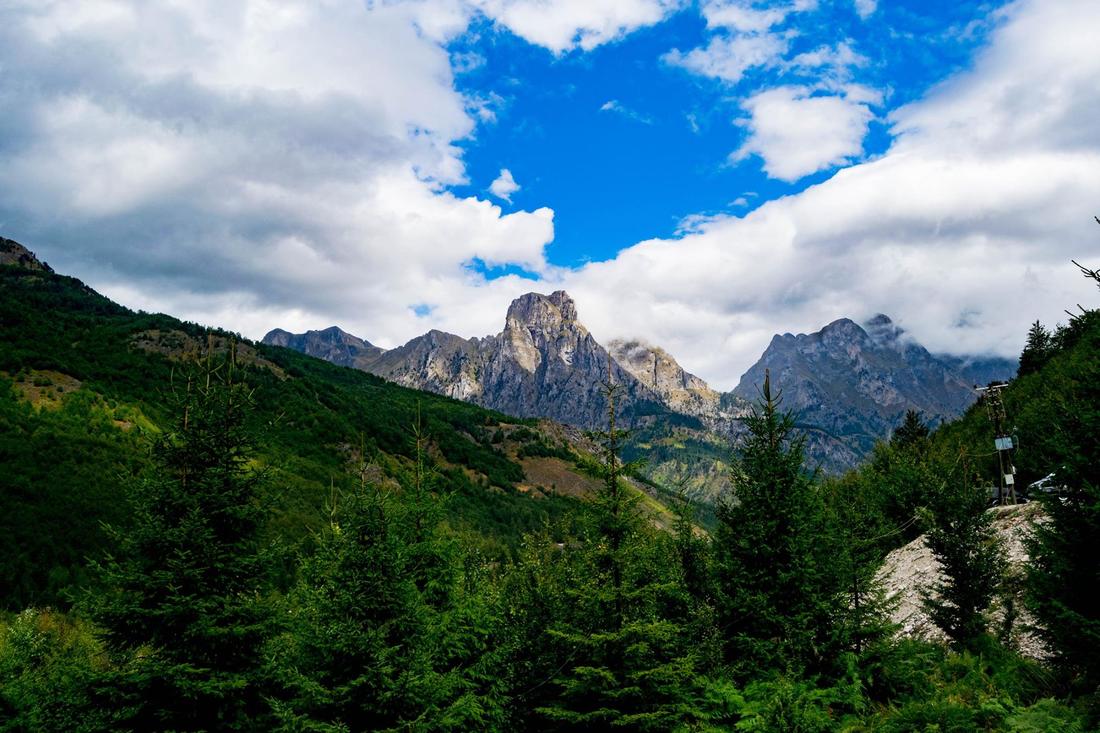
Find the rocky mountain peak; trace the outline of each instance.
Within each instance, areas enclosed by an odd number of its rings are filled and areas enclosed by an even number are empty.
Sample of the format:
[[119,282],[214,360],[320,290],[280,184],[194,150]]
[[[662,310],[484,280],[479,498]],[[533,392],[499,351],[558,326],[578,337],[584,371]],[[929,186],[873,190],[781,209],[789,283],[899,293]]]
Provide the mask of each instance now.
[[826,325],[818,332],[805,336],[801,334],[788,341],[783,347],[800,351],[817,346],[827,349],[842,349],[847,350],[860,347],[868,342],[869,336],[862,326],[848,318],[840,318]]
[[874,341],[880,344],[895,344],[905,334],[904,330],[896,325],[888,316],[880,313],[868,320],[864,325],[865,330]]
[[575,302],[565,291],[556,291],[547,296],[537,293],[528,293],[514,300],[509,307],[506,318],[506,328],[525,328],[543,331],[554,331],[573,327],[585,330],[577,321],[577,312]]
[[0,266],[6,265],[47,272],[53,272],[52,268],[37,258],[32,252],[22,245],[12,240],[0,237]]
[[678,412],[704,418],[718,417],[719,412],[720,394],[709,387],[705,381],[683,369],[674,358],[663,349],[637,340],[615,339],[608,343],[607,349],[616,362],[636,378],[646,387],[661,398],[662,402]]
[[301,334],[294,334],[282,329],[273,329],[264,336],[262,342],[269,345],[291,348],[344,366],[363,368],[381,355],[384,350],[335,326],[319,330],[311,330]]

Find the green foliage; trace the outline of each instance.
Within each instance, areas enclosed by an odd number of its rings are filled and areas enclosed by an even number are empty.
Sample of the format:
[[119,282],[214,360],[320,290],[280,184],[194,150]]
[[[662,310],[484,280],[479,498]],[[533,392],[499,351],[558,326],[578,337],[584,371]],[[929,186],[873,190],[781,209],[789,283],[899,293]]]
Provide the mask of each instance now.
[[[1030,548],[1029,602],[1056,657],[1053,671],[1025,660],[986,633],[982,614],[996,585],[997,554],[980,485],[998,474],[988,422],[980,407],[932,434],[914,412],[860,471],[821,484],[803,470],[801,446],[766,379],[713,539],[700,531],[686,488],[660,495],[676,499],[673,532],[658,530],[642,511],[637,467],[622,462],[612,397],[602,461],[572,453],[527,422],[395,386],[282,349],[233,345],[235,338],[161,316],[130,313],[68,279],[0,267],[0,478],[0,578],[9,608],[60,600],[73,585],[86,586],[85,601],[70,614],[31,610],[0,620],[0,731],[137,730],[464,730],[1083,731],[1095,726],[1100,630],[1094,587],[1100,572],[1100,444],[1100,315],[1088,310],[1047,336],[1045,360],[1006,388],[1002,397],[1023,444],[1016,455],[1022,483],[1054,472],[1065,491],[1043,499],[1049,522],[1040,524]],[[876,572],[885,553],[924,530],[946,574],[930,610],[958,649],[893,637]],[[512,489],[523,475],[510,453],[570,459],[604,484],[589,502],[525,497]],[[689,430],[650,431],[627,444],[631,457],[659,457],[673,477],[677,444],[718,457],[714,445],[692,445]],[[184,352],[208,339],[205,371],[179,366]],[[80,564],[83,553],[106,549],[90,575]],[[153,330],[173,334],[167,341],[139,335]],[[229,352],[229,361],[218,367],[209,354]]]
[[846,708],[859,708],[864,704],[857,684],[847,683],[832,687],[819,688],[811,681],[781,677],[773,681],[761,681],[750,683],[744,690],[744,704],[740,711],[741,719],[736,726],[737,730],[765,733],[827,733],[838,730],[838,714]]
[[132,478],[145,465],[147,452],[136,431],[126,432],[115,426],[112,413],[102,401],[83,391],[68,395],[58,409],[37,409],[17,398],[11,382],[0,378],[0,589],[0,608],[22,608],[39,605],[63,605],[65,591],[90,580],[85,568],[87,554],[96,554],[105,547],[105,539],[96,518],[122,525],[128,517],[119,495],[118,483]]
[[[124,529],[131,517],[119,487],[152,465],[148,443],[172,424],[172,372],[211,342],[221,354],[236,337],[165,316],[132,312],[100,296],[73,278],[0,267],[0,482],[0,608],[16,610],[33,605],[67,608],[69,593],[94,580],[85,571],[85,557],[100,557],[111,542],[102,524]],[[440,472],[454,496],[446,523],[501,560],[512,557],[523,534],[568,511],[575,501],[557,496],[534,502],[512,488],[523,478],[522,468],[490,442],[495,430],[508,423],[534,434],[532,421],[514,419],[465,403],[398,387],[375,377],[280,348],[242,344],[238,361],[239,375],[255,389],[249,420],[265,428],[257,434],[254,459],[273,479],[264,491],[263,537],[291,547],[321,527],[320,512],[332,480],[344,474],[349,458],[364,437],[364,449],[392,476],[413,458],[406,431],[420,404],[424,429],[433,451],[445,463]],[[56,394],[56,406],[31,406],[14,386],[16,379],[32,383],[47,369],[77,381],[80,387]],[[287,566],[277,580],[282,587],[292,582],[293,566]]]
[[539,681],[515,693],[521,726],[552,730],[588,730],[608,727],[640,731],[671,730],[694,719],[696,711],[689,701],[698,684],[700,613],[691,605],[671,538],[647,527],[638,506],[640,497],[623,482],[618,449],[622,435],[615,425],[615,387],[608,386],[609,425],[599,436],[604,445],[603,488],[592,500],[577,532],[558,547],[545,536],[533,539],[510,586],[508,620],[513,642],[512,667]]
[[903,423],[894,432],[889,443],[898,448],[911,448],[919,445],[929,437],[930,431],[928,425],[924,423],[919,412],[910,408],[906,413]]
[[210,359],[179,383],[176,425],[156,442],[154,469],[128,493],[133,509],[133,526],[109,531],[116,544],[113,553],[96,566],[102,590],[88,598],[88,614],[101,630],[106,650],[118,666],[105,673],[109,683],[128,698],[124,726],[145,730],[167,726],[180,730],[253,729],[263,708],[256,676],[268,619],[260,601],[261,577],[259,534],[262,518],[257,489],[260,478],[249,466],[253,446],[245,424],[251,393],[235,380],[233,359],[217,365]]
[[1029,451],[1020,457],[1022,466],[1037,473],[1054,472],[1056,484],[1065,488],[1056,495],[1043,495],[1039,497],[1050,520],[1037,526],[1028,548],[1033,562],[1028,567],[1028,602],[1041,624],[1041,634],[1067,670],[1081,675],[1086,685],[1093,688],[1100,683],[1100,597],[1095,590],[1100,573],[1100,385],[1100,311],[1091,311],[1076,320],[1081,323],[1074,347],[1055,356],[1041,372],[1030,377],[1027,386],[1040,392],[1042,399],[1029,402],[1019,413],[1020,430],[1033,438]]
[[360,730],[461,730],[479,728],[500,717],[500,710],[481,693],[467,668],[484,652],[487,634],[475,600],[465,599],[458,588],[456,547],[441,531],[442,500],[433,493],[419,461],[400,486],[384,486],[363,467],[359,487],[336,496],[328,527],[320,534],[315,551],[303,560],[299,581],[285,600],[285,631],[272,645],[272,672],[281,690],[274,705],[283,730],[301,731]]
[[86,622],[69,619],[52,611],[25,610],[5,623],[0,621],[0,731],[33,731],[47,733],[92,732],[111,728],[113,712],[93,704],[92,682],[103,670],[103,648]]
[[1051,358],[1055,349],[1055,342],[1052,334],[1037,320],[1032,325],[1028,333],[1026,343],[1019,359],[1018,376],[1022,377],[1039,371]]
[[992,515],[988,510],[988,491],[969,484],[967,470],[952,470],[943,466],[941,485],[929,487],[931,502],[926,517],[926,542],[941,568],[941,579],[935,583],[922,600],[932,620],[957,647],[972,645],[987,631],[988,621],[985,614],[999,587],[1004,571],[1001,547],[992,524]]
[[835,618],[835,640],[838,648],[861,656],[868,647],[880,644],[896,630],[888,620],[893,605],[877,575],[885,548],[889,548],[892,537],[898,534],[887,521],[874,486],[868,485],[861,475],[853,473],[827,482],[822,488],[828,515],[828,525],[834,534],[832,545],[835,554],[833,560],[842,599]]
[[761,403],[745,421],[749,431],[741,450],[734,479],[735,497],[726,501],[718,511],[719,524],[715,541],[715,569],[718,592],[717,609],[721,632],[727,641],[726,657],[743,680],[767,670],[803,670],[821,667],[834,636],[833,622],[839,605],[838,582],[832,534],[828,531],[823,502],[812,480],[803,472],[803,439],[792,438],[793,420],[790,414],[779,412],[780,397],[771,392],[770,377],[765,378]]

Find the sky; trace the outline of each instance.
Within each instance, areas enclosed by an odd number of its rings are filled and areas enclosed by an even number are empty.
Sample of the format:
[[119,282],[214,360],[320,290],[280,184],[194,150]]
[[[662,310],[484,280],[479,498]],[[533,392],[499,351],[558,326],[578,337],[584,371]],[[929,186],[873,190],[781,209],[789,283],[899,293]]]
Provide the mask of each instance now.
[[0,3],[0,235],[22,242],[61,272],[73,275],[121,303],[261,337],[273,327],[296,331],[337,325],[382,347],[394,347],[434,327],[468,337],[500,332],[509,301],[525,292],[565,289],[576,299],[580,318],[598,339],[637,338],[659,345],[718,389],[731,389],[776,333],[812,331],[837,318],[886,313],[932,351],[1015,356],[1032,321],[1065,321],[1064,309],[1096,304],[1096,291],[1068,261],[1100,264],[1100,150],[1100,5],[1094,0],[955,1],[939,0],[307,0],[5,0]]

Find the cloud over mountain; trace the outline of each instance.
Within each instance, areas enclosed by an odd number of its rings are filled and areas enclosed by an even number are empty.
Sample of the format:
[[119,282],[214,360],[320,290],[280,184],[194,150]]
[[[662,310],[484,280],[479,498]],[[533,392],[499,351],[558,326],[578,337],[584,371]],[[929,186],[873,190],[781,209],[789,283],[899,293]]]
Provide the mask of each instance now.
[[[880,112],[883,99],[848,73],[866,61],[844,39],[792,56],[785,28],[813,17],[815,3],[703,3],[704,42],[667,59],[721,85],[757,65],[820,81],[761,87],[731,100],[747,115],[725,152],[740,150],[741,166],[763,165],[773,178],[791,179],[859,159],[871,116],[886,117],[894,142],[880,155],[851,165],[816,185],[770,200],[743,217],[721,212],[686,218],[677,236],[646,240],[575,269],[552,265],[556,202],[507,214],[489,200],[455,192],[471,182],[464,147],[497,118],[498,99],[459,92],[455,77],[474,57],[450,54],[449,45],[477,22],[505,29],[558,55],[582,55],[685,10],[680,3],[642,0],[623,3],[431,0],[364,4],[355,1],[192,3],[62,0],[8,3],[0,13],[0,224],[60,268],[131,306],[172,312],[258,336],[275,324],[299,331],[337,323],[390,348],[432,327],[471,336],[493,332],[506,303],[530,289],[569,289],[598,338],[642,337],[669,348],[687,368],[719,387],[730,388],[776,330],[808,330],[834,317],[888,312],[933,351],[1013,353],[1031,319],[1058,320],[1064,307],[1093,296],[1067,262],[1098,251],[1092,216],[1100,199],[1100,60],[1100,7],[1088,0],[1021,0],[997,12],[997,29],[969,68],[901,109]],[[476,186],[482,193],[495,173],[516,164],[502,158]],[[524,175],[524,201],[535,199],[536,178]],[[641,147],[631,159],[642,166],[654,151]]]

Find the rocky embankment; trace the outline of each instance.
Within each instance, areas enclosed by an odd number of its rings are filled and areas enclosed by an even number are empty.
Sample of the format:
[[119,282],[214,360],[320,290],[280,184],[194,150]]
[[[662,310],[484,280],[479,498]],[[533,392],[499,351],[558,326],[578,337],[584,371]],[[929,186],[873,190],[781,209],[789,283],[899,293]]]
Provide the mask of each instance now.
[[[996,507],[990,510],[995,514],[994,527],[1001,542],[1006,563],[1006,579],[1002,596],[995,600],[990,612],[990,632],[1000,635],[1005,630],[1007,609],[1011,606],[1015,615],[1006,635],[1024,656],[1036,659],[1044,657],[1044,647],[1039,639],[1026,630],[1034,622],[1024,608],[1021,582],[1028,558],[1025,540],[1031,527],[1044,516],[1038,504]],[[889,595],[896,603],[891,614],[900,634],[933,641],[945,641],[944,633],[933,624],[922,604],[922,594],[929,591],[941,579],[939,565],[921,536],[912,542],[891,552],[887,557],[877,576]]]

